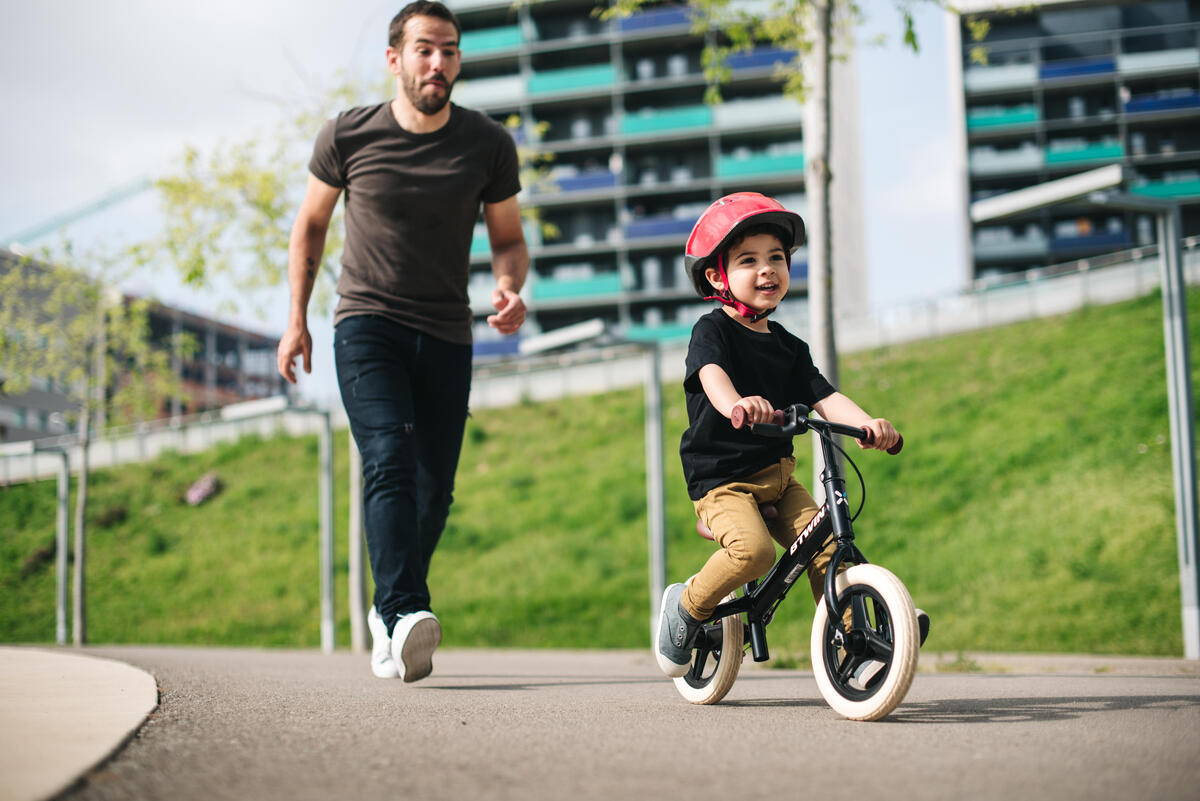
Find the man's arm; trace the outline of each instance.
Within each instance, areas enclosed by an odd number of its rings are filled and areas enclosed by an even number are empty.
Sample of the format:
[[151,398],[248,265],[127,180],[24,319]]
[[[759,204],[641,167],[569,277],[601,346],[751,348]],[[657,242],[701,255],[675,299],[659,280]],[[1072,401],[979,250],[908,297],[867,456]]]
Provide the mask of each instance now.
[[883,418],[873,418],[856,404],[853,400],[839,392],[835,392],[814,404],[814,408],[824,419],[837,423],[870,429],[875,435],[874,444],[868,446],[858,439],[860,447],[865,448],[869,447],[884,450],[893,447],[899,439],[899,434],[891,423]]
[[499,203],[484,203],[484,216],[487,227],[492,254],[492,268],[497,285],[492,294],[492,302],[498,313],[487,318],[488,324],[505,334],[511,334],[518,330],[526,316],[525,306],[519,295],[528,273],[529,257],[522,229],[519,205],[515,195]]
[[280,373],[287,381],[296,384],[294,358],[302,355],[304,372],[311,373],[311,358],[312,342],[307,326],[307,306],[313,290],[317,270],[322,258],[328,227],[341,190],[325,183],[310,174],[305,194],[291,232],[288,255],[288,272],[290,292],[289,323],[277,349],[277,366]]

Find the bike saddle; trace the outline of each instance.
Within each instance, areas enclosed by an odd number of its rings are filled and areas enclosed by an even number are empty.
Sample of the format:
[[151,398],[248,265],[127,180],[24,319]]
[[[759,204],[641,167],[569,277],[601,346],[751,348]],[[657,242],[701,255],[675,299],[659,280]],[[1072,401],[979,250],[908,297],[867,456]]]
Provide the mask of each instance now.
[[[778,509],[772,504],[768,503],[759,505],[759,512],[765,521],[771,521],[778,518]],[[698,534],[706,539],[715,541],[715,537],[709,528],[701,519],[697,519],[696,524],[696,529]]]

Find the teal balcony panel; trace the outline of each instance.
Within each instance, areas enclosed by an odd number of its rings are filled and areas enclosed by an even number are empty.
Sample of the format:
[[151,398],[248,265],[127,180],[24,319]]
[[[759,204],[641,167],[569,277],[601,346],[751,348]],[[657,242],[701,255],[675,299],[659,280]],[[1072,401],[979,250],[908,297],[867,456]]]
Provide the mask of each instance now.
[[1121,159],[1124,155],[1124,147],[1120,142],[1097,144],[1082,148],[1067,150],[1055,150],[1048,147],[1045,154],[1045,164],[1053,164],[1072,163],[1088,161],[1107,161]]
[[1150,183],[1131,188],[1132,193],[1154,197],[1173,198],[1191,198],[1200,197],[1200,179],[1196,180]]
[[971,130],[987,129],[1035,123],[1040,120],[1040,111],[1035,105],[1023,105],[1001,110],[982,110],[968,113],[967,128]]
[[724,178],[754,175],[804,171],[804,153],[789,153],[779,155],[757,154],[744,158],[736,158],[732,156],[722,156],[718,160],[716,173],[719,177]]
[[616,273],[606,273],[583,279],[556,280],[538,278],[532,285],[532,296],[535,301],[557,300],[617,294],[622,290],[620,275]]
[[533,74],[528,80],[528,92],[532,95],[546,94],[613,85],[617,78],[616,70],[612,64],[601,64],[538,72]]
[[693,325],[687,324],[667,324],[655,326],[633,325],[626,330],[625,335],[628,339],[641,342],[648,342],[655,341],[659,342],[683,340],[690,338]]
[[660,132],[710,126],[712,122],[712,110],[707,104],[667,109],[646,110],[625,116],[622,121],[621,130],[623,134],[636,134]]
[[517,47],[522,44],[523,40],[520,25],[508,26],[464,32],[460,40],[460,49],[468,56],[509,49]]

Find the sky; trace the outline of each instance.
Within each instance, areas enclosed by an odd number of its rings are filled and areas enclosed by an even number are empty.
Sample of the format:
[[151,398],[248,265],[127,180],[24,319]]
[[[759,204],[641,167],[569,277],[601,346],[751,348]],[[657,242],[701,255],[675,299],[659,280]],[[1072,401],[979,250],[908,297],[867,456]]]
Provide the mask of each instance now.
[[[0,242],[138,181],[168,172],[186,145],[203,150],[265,132],[340,71],[372,80],[382,75],[387,23],[404,1],[214,0],[201,4],[171,0],[53,0],[34,3],[4,0],[5,24],[0,30],[0,91],[10,122],[0,129],[0,159],[5,185],[0,197]],[[951,153],[950,89],[946,75],[945,13],[928,3],[915,6],[920,54],[899,45],[901,25],[893,0],[866,0],[868,21],[859,33],[864,42],[882,33],[887,43],[857,49],[861,167],[870,304],[875,309],[944,296],[960,288],[963,258]],[[280,286],[266,316],[217,312],[221,292],[196,292],[161,274],[126,288],[276,336],[286,324],[287,289]],[[74,224],[67,233],[79,244],[146,235],[159,219],[152,195],[143,193]],[[329,321],[313,318],[314,373],[300,382],[303,395],[322,404],[335,398]]]

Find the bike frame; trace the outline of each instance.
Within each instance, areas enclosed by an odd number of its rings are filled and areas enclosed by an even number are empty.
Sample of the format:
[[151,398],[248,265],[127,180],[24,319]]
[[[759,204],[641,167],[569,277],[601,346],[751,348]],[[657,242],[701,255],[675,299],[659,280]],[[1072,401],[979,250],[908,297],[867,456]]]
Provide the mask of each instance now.
[[[811,428],[820,439],[824,468],[820,476],[827,500],[796,540],[761,580],[748,582],[742,597],[719,604],[705,623],[700,636],[709,636],[709,625],[731,615],[745,613],[753,659],[758,662],[769,660],[764,628],[773,618],[774,612],[800,575],[808,570],[814,557],[822,551],[832,535],[837,546],[824,577],[824,598],[832,625],[836,627],[835,637],[844,637],[846,633],[840,616],[833,614],[836,607],[835,583],[838,567],[846,561],[864,565],[868,561],[855,544],[844,477],[839,468],[831,436],[836,433],[862,438],[864,430],[822,420],[808,419],[806,406],[792,406],[785,413],[785,421],[782,425],[762,424],[755,426],[756,432],[778,437],[795,435]],[[719,631],[711,631],[718,641],[709,644],[719,648]]]

